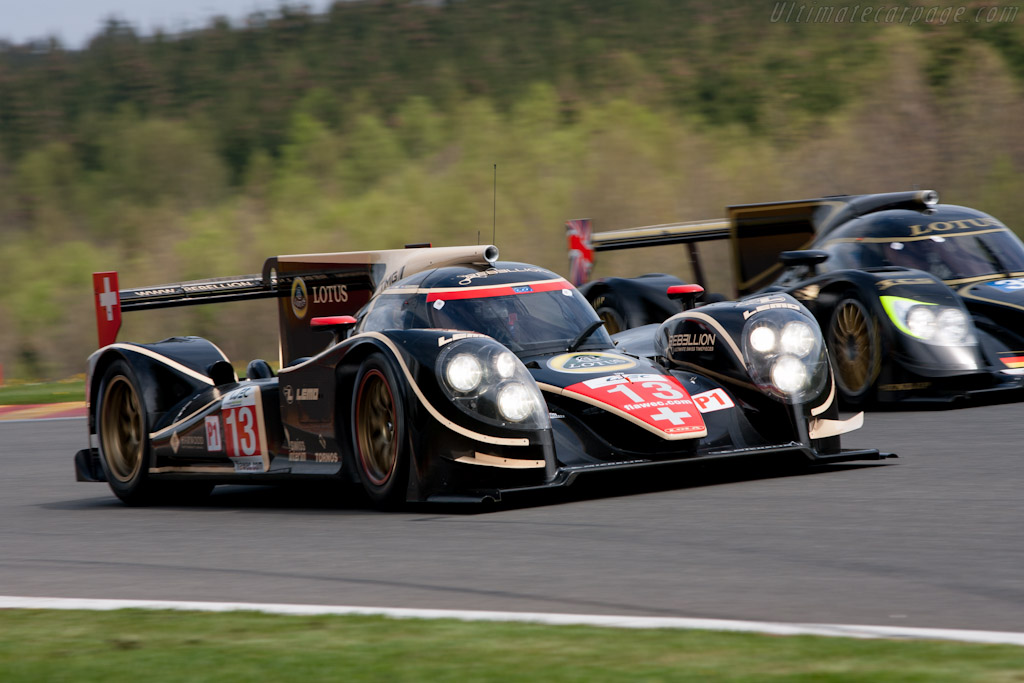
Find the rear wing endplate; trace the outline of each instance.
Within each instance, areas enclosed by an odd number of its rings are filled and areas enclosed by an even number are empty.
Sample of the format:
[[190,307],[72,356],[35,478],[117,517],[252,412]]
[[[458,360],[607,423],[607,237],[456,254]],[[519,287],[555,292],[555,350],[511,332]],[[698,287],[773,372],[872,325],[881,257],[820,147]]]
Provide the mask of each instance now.
[[121,311],[136,311],[230,301],[236,301],[277,297],[282,295],[276,290],[274,277],[260,275],[246,275],[119,290],[117,271],[93,273],[93,282],[99,342],[100,348],[115,342],[121,326]]

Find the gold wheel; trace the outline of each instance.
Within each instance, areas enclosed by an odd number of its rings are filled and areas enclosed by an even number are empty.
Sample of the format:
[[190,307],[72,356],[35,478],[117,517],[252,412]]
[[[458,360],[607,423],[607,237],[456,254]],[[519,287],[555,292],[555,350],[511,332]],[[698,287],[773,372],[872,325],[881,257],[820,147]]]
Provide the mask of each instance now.
[[125,375],[116,375],[107,382],[102,401],[102,412],[100,420],[100,435],[103,454],[111,475],[121,482],[127,483],[137,476],[143,464],[146,443],[145,422],[140,402],[134,386]]
[[596,311],[599,318],[605,323],[604,328],[609,335],[617,333],[627,329],[627,325],[624,319],[624,315],[620,311],[615,301],[607,294],[602,294],[592,301],[592,305]]
[[372,485],[379,487],[386,485],[395,471],[398,458],[397,424],[398,418],[393,394],[387,379],[380,370],[373,368],[364,374],[359,385],[356,406],[356,437],[358,456],[363,474]]
[[858,399],[868,392],[877,375],[879,357],[875,331],[872,325],[872,319],[861,302],[850,297],[841,301],[834,312],[829,330],[828,346],[831,352],[836,372],[836,380],[847,399]]
[[599,317],[605,324],[604,326],[608,334],[614,334],[621,331],[620,322],[618,316],[610,309],[605,308],[597,311]]

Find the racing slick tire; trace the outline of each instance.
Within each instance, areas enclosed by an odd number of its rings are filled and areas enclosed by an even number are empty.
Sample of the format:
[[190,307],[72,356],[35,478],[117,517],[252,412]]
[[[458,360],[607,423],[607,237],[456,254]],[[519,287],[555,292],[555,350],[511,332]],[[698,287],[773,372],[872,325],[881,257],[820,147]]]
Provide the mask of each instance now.
[[875,397],[875,383],[881,370],[882,356],[878,322],[858,293],[851,290],[842,296],[833,310],[828,326],[826,342],[833,365],[835,379],[841,400],[847,407],[856,408],[870,403]]
[[406,425],[406,409],[393,368],[380,353],[373,353],[362,362],[355,382],[352,403],[352,433],[355,462],[363,489],[374,504],[383,508],[393,507],[403,502],[408,481],[409,460]]
[[126,504],[136,506],[151,504],[161,497],[162,488],[149,479],[150,451],[148,421],[138,381],[131,367],[124,360],[117,360],[108,367],[102,377],[97,395],[95,420],[99,441],[100,462],[108,483],[115,495]]
[[627,313],[618,301],[616,296],[610,292],[604,292],[595,296],[591,303],[601,320],[605,323],[604,327],[609,335],[623,331],[629,328]]

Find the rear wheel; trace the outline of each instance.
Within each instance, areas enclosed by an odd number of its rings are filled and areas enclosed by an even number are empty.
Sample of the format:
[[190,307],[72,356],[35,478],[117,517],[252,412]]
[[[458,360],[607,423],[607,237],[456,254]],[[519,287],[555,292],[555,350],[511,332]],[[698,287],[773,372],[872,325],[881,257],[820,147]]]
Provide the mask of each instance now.
[[861,406],[874,398],[875,384],[881,365],[881,350],[878,325],[874,317],[855,292],[847,292],[835,307],[828,328],[827,343],[835,371],[835,379],[842,401],[851,407]]
[[406,414],[404,403],[394,371],[380,354],[373,354],[362,363],[355,384],[352,405],[352,429],[354,454],[363,488],[374,503],[385,507],[395,505],[403,499],[408,479],[409,460],[407,451],[405,422]]
[[151,459],[148,420],[138,381],[131,367],[121,359],[109,366],[102,378],[96,403],[96,423],[99,437],[101,465],[109,485],[117,497],[128,505],[139,506],[161,502],[198,503],[205,499],[213,489],[213,484],[199,481],[155,482],[150,479],[149,470]]
[[96,422],[99,439],[100,461],[108,482],[115,495],[128,505],[143,505],[154,501],[158,492],[157,488],[148,476],[150,456],[148,422],[137,379],[130,366],[121,359],[109,366],[101,379],[96,407]]

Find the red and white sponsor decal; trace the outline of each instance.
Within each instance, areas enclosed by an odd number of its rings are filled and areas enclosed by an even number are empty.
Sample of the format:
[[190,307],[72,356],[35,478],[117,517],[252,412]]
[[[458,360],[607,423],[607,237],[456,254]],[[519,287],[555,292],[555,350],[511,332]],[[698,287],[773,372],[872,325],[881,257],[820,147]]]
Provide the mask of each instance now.
[[227,453],[237,472],[256,472],[265,470],[264,457],[266,453],[262,417],[262,405],[259,399],[259,391],[254,387],[247,387],[230,392],[222,401],[222,412],[224,424],[224,440]]
[[735,404],[724,390],[720,388],[717,388],[712,390],[693,395],[692,398],[698,409],[701,413],[712,412],[734,407]]
[[205,430],[207,450],[211,452],[220,452],[224,449],[221,437],[220,422],[219,417],[214,415],[205,417]]
[[697,437],[706,435],[706,427],[696,405],[683,386],[674,377],[657,374],[616,374],[588,380],[566,387],[565,392],[578,394],[598,403],[604,404],[667,435],[686,435]]

